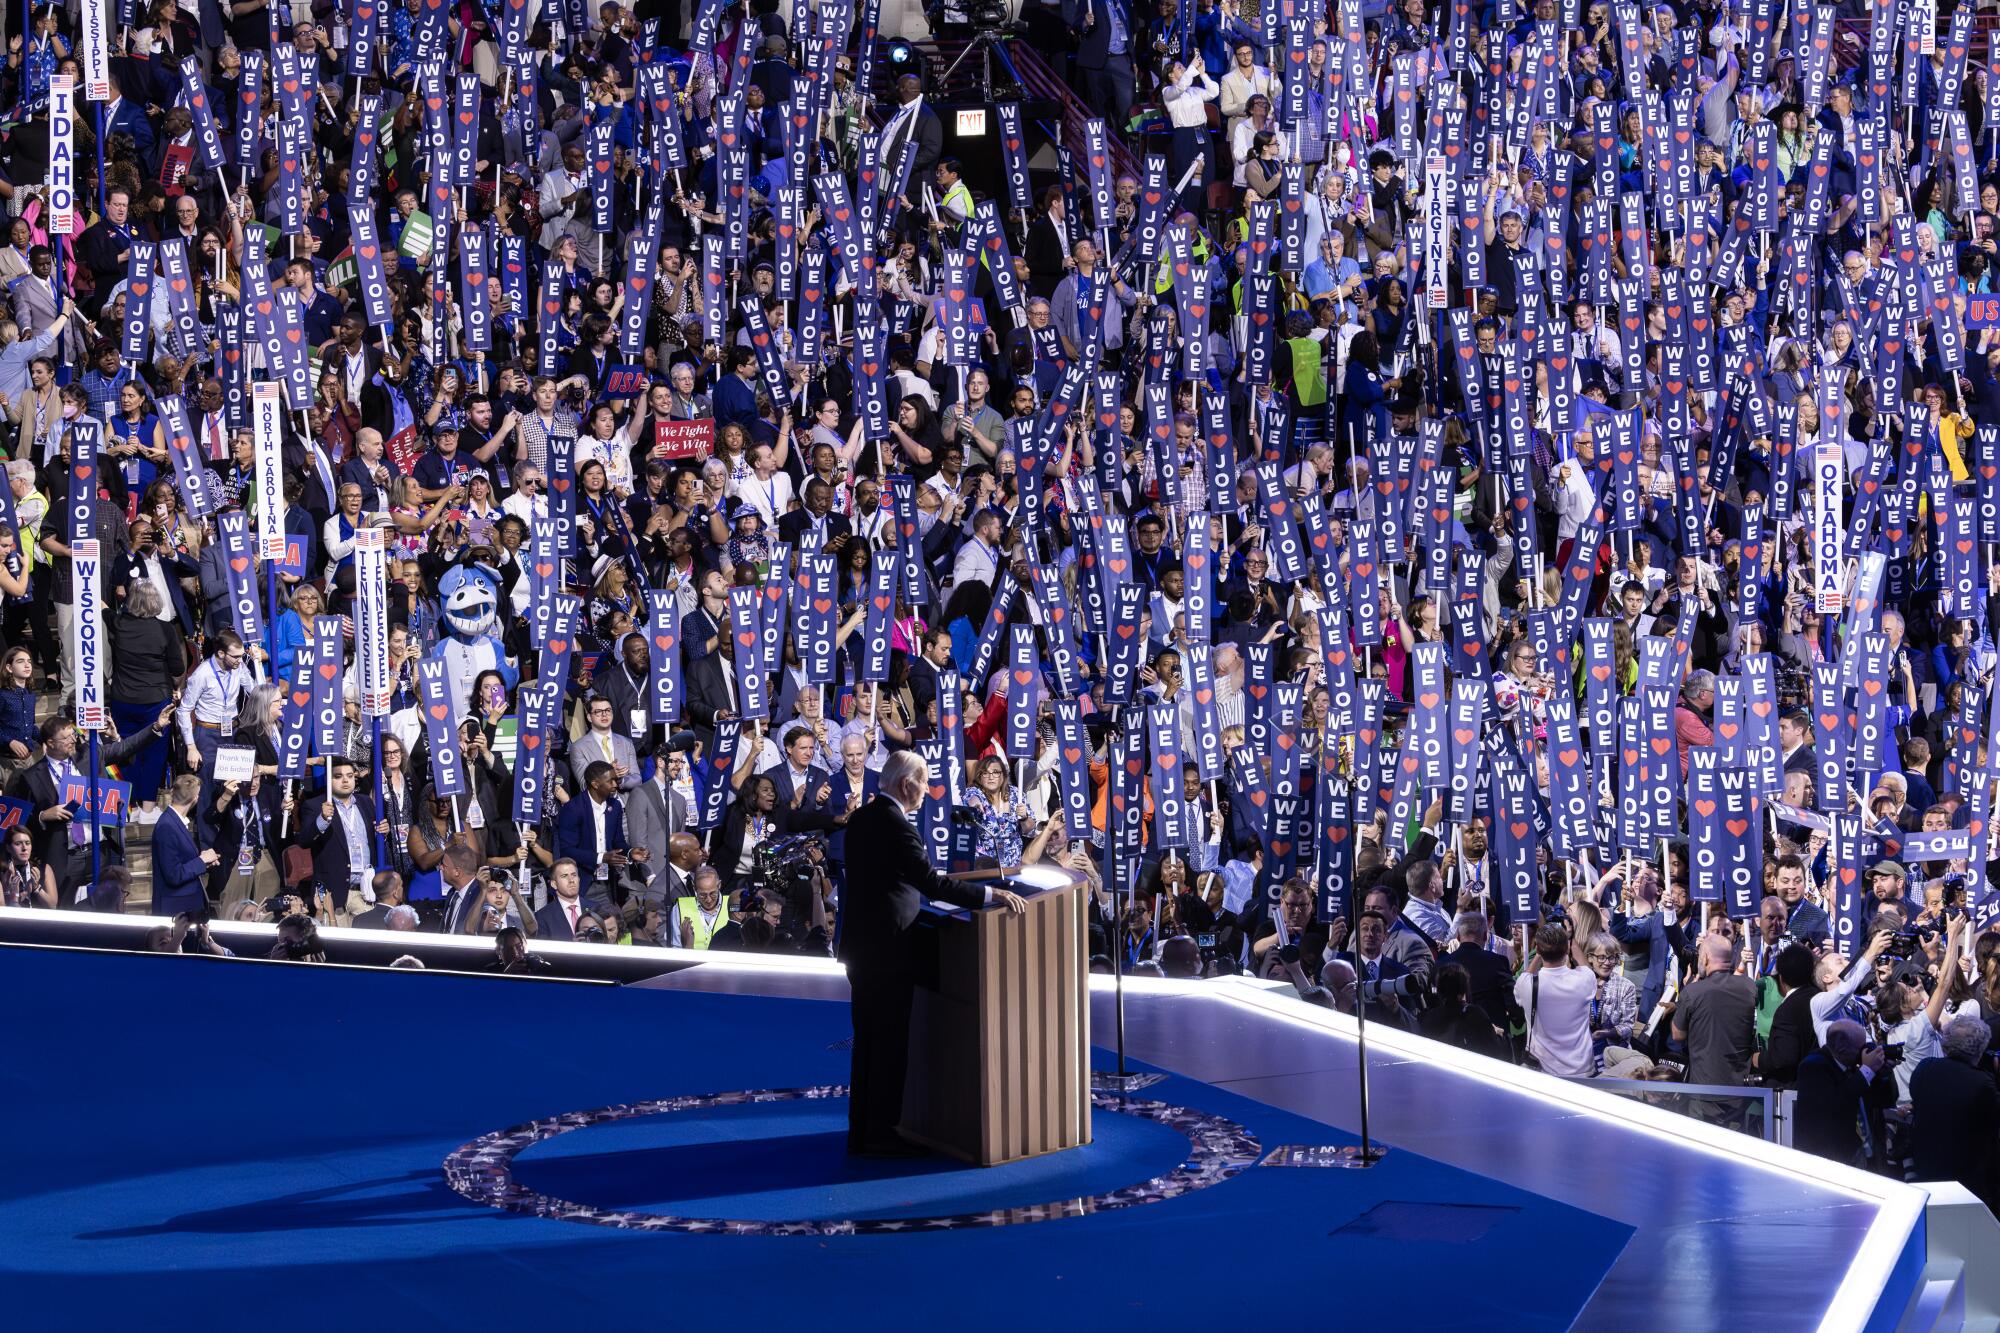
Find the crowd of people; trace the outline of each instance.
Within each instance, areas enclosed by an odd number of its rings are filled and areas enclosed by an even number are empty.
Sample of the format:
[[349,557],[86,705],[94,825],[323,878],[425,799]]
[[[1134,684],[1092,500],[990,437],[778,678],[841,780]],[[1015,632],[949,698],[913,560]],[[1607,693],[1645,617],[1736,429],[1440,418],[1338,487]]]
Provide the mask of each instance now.
[[[329,924],[489,935],[521,967],[536,942],[834,952],[842,887],[869,859],[843,832],[901,751],[929,767],[919,828],[937,861],[1054,865],[1089,882],[1096,964],[1134,972],[1282,977],[1342,1008],[1557,1074],[1799,1088],[1801,1141],[1838,1158],[1960,1175],[1992,1200],[1994,890],[1988,867],[2000,421],[1994,275],[2000,160],[1986,34],[1963,3],[1923,42],[1911,6],[1672,3],[1027,3],[1024,39],[1081,100],[1082,132],[1025,119],[1003,56],[985,137],[946,139],[934,64],[885,38],[879,5],[188,2],[39,6],[7,46],[0,396],[12,437],[0,526],[0,762],[9,795],[5,903],[151,912],[178,921],[154,945],[209,951],[208,918],[280,920],[289,957],[316,957]],[[131,827],[149,827],[150,873],[132,884]]]

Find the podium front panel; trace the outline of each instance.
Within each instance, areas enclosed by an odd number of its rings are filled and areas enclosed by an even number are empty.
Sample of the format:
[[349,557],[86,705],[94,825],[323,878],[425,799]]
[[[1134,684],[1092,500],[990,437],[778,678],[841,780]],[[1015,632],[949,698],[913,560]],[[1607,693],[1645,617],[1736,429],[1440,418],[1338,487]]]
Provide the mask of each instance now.
[[917,988],[903,1122],[904,1133],[933,1147],[981,1165],[993,1165],[1057,1151],[1091,1141],[1087,964],[1083,885],[1073,884],[1032,895],[1022,916],[990,910],[940,922],[938,984]]

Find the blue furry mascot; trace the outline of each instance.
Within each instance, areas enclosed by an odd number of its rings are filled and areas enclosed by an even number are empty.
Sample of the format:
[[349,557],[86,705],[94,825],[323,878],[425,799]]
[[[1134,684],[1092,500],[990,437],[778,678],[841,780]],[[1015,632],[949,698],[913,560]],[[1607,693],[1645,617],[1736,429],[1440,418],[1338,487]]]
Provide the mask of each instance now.
[[497,573],[486,565],[464,564],[451,567],[439,581],[441,636],[431,656],[445,662],[454,724],[463,720],[469,709],[472,689],[479,675],[486,670],[498,671],[510,692],[518,682],[519,672],[503,652],[498,614],[500,581]]

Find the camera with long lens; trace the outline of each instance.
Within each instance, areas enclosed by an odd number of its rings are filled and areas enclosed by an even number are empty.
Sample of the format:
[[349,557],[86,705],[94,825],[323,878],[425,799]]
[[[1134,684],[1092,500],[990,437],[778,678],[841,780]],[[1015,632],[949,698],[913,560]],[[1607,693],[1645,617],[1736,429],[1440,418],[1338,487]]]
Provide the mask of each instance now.
[[1404,975],[1393,979],[1366,981],[1359,984],[1359,998],[1362,1003],[1373,1003],[1385,998],[1405,999],[1420,996],[1423,992],[1423,985],[1416,975]]

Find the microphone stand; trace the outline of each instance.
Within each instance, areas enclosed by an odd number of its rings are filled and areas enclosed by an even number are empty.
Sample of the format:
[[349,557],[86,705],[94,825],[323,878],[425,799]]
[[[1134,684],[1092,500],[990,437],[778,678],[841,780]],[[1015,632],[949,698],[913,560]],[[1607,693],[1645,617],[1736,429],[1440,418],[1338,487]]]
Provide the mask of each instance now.
[[[1123,959],[1126,946],[1126,919],[1131,895],[1130,885],[1137,872],[1136,864],[1128,867],[1121,857],[1119,878],[1121,883],[1111,888],[1115,919],[1111,922],[1112,958],[1114,969],[1114,1018],[1117,1065],[1115,1072],[1097,1072],[1093,1077],[1094,1087],[1123,1094],[1135,1091],[1150,1081],[1147,1075],[1128,1070],[1125,1046],[1124,980]],[[1110,803],[1107,799],[1105,838],[1110,839],[1118,836],[1111,817]],[[1125,716],[1126,709],[1120,708],[1118,744],[1127,744],[1124,728],[1130,725]],[[1121,757],[1110,768],[1110,780],[1116,781]]]

